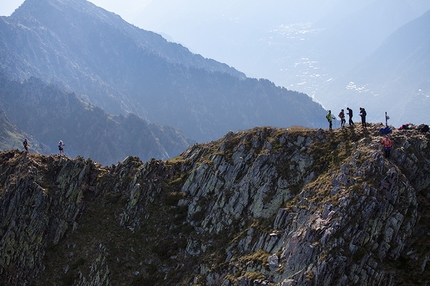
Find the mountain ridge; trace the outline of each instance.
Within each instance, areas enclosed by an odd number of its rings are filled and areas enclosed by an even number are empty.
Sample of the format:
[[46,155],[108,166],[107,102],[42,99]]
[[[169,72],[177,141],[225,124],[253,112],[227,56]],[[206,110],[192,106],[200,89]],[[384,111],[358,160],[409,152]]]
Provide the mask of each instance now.
[[4,282],[43,285],[54,283],[89,285],[158,285],[175,284],[198,285],[377,285],[422,285],[430,281],[428,263],[430,230],[426,221],[429,216],[429,136],[420,134],[418,130],[395,130],[392,135],[394,144],[391,159],[384,159],[378,130],[382,125],[372,125],[365,129],[356,127],[330,132],[317,129],[261,127],[239,132],[231,132],[218,140],[192,146],[179,156],[166,161],[152,160],[144,163],[137,157],[130,156],[118,164],[105,167],[89,159],[48,156],[12,151],[0,152],[1,175],[0,220],[0,246],[0,274]]
[[[105,10],[87,1],[81,1],[69,0],[65,1],[49,0],[36,1],[32,0],[26,0],[11,16],[12,19],[23,20],[21,19],[35,20],[46,26],[51,28],[56,26],[51,22],[60,22],[65,21],[58,16],[66,16],[66,19],[73,23],[72,18],[75,14],[71,11],[77,11],[86,22],[100,22],[119,30],[124,34],[143,45],[151,52],[159,55],[173,63],[189,64],[196,67],[204,67],[209,70],[214,71],[226,72],[239,77],[244,77],[244,74],[224,64],[208,59],[206,59],[199,55],[189,53],[188,49],[175,43],[169,42],[160,35],[150,31],[143,30],[124,21],[119,15]],[[179,53],[172,54],[172,50],[168,46],[172,46],[182,51]],[[80,36],[80,33],[74,33],[70,29],[70,35],[74,37]],[[54,17],[45,18],[45,14],[54,15]],[[185,57],[189,61],[179,60]],[[205,64],[206,61],[211,64]],[[80,28],[85,30],[85,27]]]

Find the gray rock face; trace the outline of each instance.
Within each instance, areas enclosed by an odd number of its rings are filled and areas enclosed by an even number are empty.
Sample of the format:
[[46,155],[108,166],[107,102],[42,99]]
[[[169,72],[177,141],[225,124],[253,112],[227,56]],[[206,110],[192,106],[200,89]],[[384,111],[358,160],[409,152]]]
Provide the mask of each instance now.
[[389,285],[410,284],[423,285],[430,282],[428,263],[430,255],[429,230],[426,220],[430,215],[428,210],[430,165],[428,135],[421,135],[416,130],[395,131],[392,137],[394,144],[391,159],[384,158],[376,125],[364,130],[360,128],[325,132],[321,130],[260,128],[228,134],[217,141],[192,146],[178,157],[167,161],[151,160],[143,164],[137,157],[128,157],[121,163],[106,168],[88,159],[36,155],[11,151],[0,153],[1,189],[0,210],[0,276],[3,283],[29,285],[64,284],[87,285],[339,285]]

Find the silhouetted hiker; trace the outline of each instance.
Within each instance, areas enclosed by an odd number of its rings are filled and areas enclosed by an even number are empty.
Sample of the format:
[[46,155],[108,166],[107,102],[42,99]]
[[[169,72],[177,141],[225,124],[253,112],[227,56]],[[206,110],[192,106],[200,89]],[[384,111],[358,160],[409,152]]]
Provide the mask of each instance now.
[[345,118],[344,109],[341,109],[341,111],[338,115],[341,120],[341,125],[342,129],[344,127],[346,122]]
[[384,139],[383,138],[381,142],[384,146],[385,152],[385,156],[386,158],[390,158],[390,153],[392,145],[392,142],[388,135],[386,135]]
[[26,152],[28,152],[29,144],[27,139],[25,138],[23,142],[24,150],[25,148]]
[[354,123],[352,119],[353,117],[353,113],[352,109],[351,109],[348,107],[347,107],[349,119],[349,126],[355,125],[354,124]]
[[67,146],[62,142],[64,141],[60,140],[58,146],[60,154],[64,154],[64,148],[62,147]]
[[362,127],[366,127],[366,116],[367,114],[364,108],[360,107],[360,115],[361,119]]
[[329,123],[329,129],[331,132],[332,128],[332,121],[334,118],[331,112],[331,110],[329,110],[327,115],[326,116],[327,119]]

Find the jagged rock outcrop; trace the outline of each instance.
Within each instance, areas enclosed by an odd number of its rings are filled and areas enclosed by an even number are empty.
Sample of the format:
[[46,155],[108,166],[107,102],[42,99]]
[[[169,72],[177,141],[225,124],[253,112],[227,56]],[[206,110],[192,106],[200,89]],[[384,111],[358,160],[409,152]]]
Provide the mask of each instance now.
[[377,124],[365,130],[360,127],[330,132],[319,129],[279,129],[264,127],[228,134],[219,140],[192,146],[178,157],[165,161],[153,160],[143,163],[138,157],[128,157],[117,165],[103,166],[89,159],[46,156],[9,151],[0,154],[1,197],[0,202],[0,278],[3,283],[26,285],[323,285],[422,285],[429,283],[430,229],[426,221],[430,214],[428,209],[430,177],[429,137],[414,130],[394,131],[392,159],[383,158]]

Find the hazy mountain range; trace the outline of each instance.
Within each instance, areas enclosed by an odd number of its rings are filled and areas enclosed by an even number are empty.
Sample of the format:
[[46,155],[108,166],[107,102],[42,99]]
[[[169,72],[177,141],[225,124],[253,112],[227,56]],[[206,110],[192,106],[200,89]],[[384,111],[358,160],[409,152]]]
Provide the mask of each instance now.
[[[430,10],[423,15],[398,29],[370,56],[359,63],[355,68],[333,80],[322,89],[321,98],[325,105],[340,108],[346,105],[359,106],[366,106],[370,119],[382,121],[386,110],[390,116],[392,123],[398,126],[405,123],[430,123]],[[342,103],[339,99],[344,99]]]
[[119,17],[83,0],[58,1],[54,0],[27,0],[9,17],[1,17],[1,69],[14,78],[23,79],[31,75],[74,92],[79,96],[113,114],[124,114],[132,112],[145,119],[163,125],[169,125],[180,130],[188,137],[198,141],[203,141],[218,138],[230,130],[244,129],[262,125],[285,126],[299,125],[313,127],[325,126],[325,110],[306,95],[279,87],[268,81],[246,78],[244,74],[228,66],[192,53],[182,46],[167,41],[157,34],[142,30],[125,22]]
[[[309,84],[296,85],[303,80],[311,80],[312,68],[307,69],[309,78],[301,77],[305,67],[296,66],[294,72],[292,64],[304,63],[304,58],[318,62],[313,68],[318,67],[320,73],[332,66],[331,75],[345,72],[339,66],[351,68],[359,61],[377,49],[390,34],[403,25],[420,16],[430,8],[430,3],[425,0],[407,0],[403,1],[375,0],[356,1],[348,0],[332,0],[321,2],[309,0],[299,1],[269,1],[263,3],[244,1],[218,1],[209,5],[197,0],[186,0],[176,4],[169,0],[154,1],[132,20],[134,24],[150,30],[164,33],[203,55],[229,63],[252,76],[268,78],[283,86],[299,88]],[[327,60],[335,61],[329,64]]]
[[73,93],[66,92],[53,85],[48,85],[39,79],[33,77],[22,82],[12,81],[0,72],[0,106],[6,113],[0,117],[2,125],[0,130],[2,149],[21,149],[24,137],[28,137],[30,144],[30,152],[53,153],[58,153],[57,147],[59,140],[64,140],[66,155],[73,157],[78,156],[89,157],[96,161],[106,165],[116,163],[128,156],[138,156],[146,161],[152,158],[165,159],[176,156],[194,142],[171,127],[149,123],[133,114],[115,116],[108,114],[98,107],[85,102],[80,99]]
[[[13,136],[13,142],[24,136],[33,136],[36,144],[53,151],[60,136],[78,144],[70,154],[88,156],[105,163],[115,162],[130,154],[137,154],[145,160],[151,157],[164,158],[177,154],[191,142],[216,139],[231,130],[241,130],[258,126],[287,126],[326,127],[325,110],[307,95],[280,87],[267,80],[248,78],[242,72],[223,63],[192,53],[182,45],[170,42],[154,32],[145,31],[124,21],[118,16],[83,0],[27,0],[9,17],[0,17],[0,68],[9,82],[17,82],[34,77],[42,80],[32,88],[43,88],[52,83],[76,98],[100,108],[100,118],[116,118],[100,130],[106,135],[84,140],[76,139],[84,134],[95,135],[88,130],[100,129],[97,122],[81,122],[80,129],[72,126],[50,137],[45,133],[35,134],[36,127],[18,121],[19,105],[7,104],[4,97],[2,106],[7,120],[27,135]],[[395,32],[368,60],[358,60],[372,49],[357,48],[361,53],[349,54],[347,49],[338,57],[353,60],[344,60],[344,67],[357,62],[356,68],[337,77],[327,79],[329,73],[318,74],[318,64],[326,62],[325,70],[341,70],[329,56],[323,57],[321,51],[338,35],[347,46],[347,34],[357,34],[355,26],[361,17],[343,17],[334,12],[347,8],[350,13],[360,11],[365,14],[381,10],[385,6],[381,3],[372,10],[364,2],[345,7],[333,2],[327,7],[312,7],[319,24],[331,29],[318,29],[312,22],[280,27],[272,32],[303,43],[299,45],[278,45],[273,59],[282,54],[293,59],[297,52],[310,52],[306,44],[310,41],[316,44],[312,53],[318,54],[321,61],[305,60],[307,68],[315,68],[314,81],[326,80],[324,86],[318,86],[318,92],[325,106],[333,110],[335,114],[347,105],[357,110],[359,106],[366,106],[369,121],[382,122],[385,110],[391,117],[390,123],[399,124],[404,121],[421,123],[428,121],[428,57],[428,12]],[[383,35],[422,10],[426,5],[418,1],[388,4],[388,16],[405,8],[398,21],[385,21],[378,35]],[[149,138],[155,143],[123,144],[131,136],[120,137],[135,131],[126,127],[132,121],[141,126],[150,126]],[[275,24],[281,12],[270,9],[265,12],[274,12],[273,21],[254,30],[256,35]],[[247,10],[249,14],[244,23],[250,23],[257,17],[256,6],[250,5]],[[99,141],[113,143],[104,147],[88,147]],[[56,110],[57,104],[51,102],[47,109]],[[34,121],[44,125],[46,118],[41,117]],[[289,76],[301,77],[293,71],[287,69]],[[292,17],[295,11],[288,11],[292,19],[299,20],[300,16]],[[230,6],[237,10],[242,7],[237,3]],[[392,58],[397,58],[399,64],[393,64]],[[28,110],[41,107],[28,105]],[[364,30],[368,31],[373,24],[368,24]],[[243,55],[247,55],[247,48],[243,47]],[[237,44],[245,43],[237,37]],[[130,111],[138,116],[129,116]],[[117,132],[106,132],[114,128]],[[418,6],[410,5],[419,2]]]
[[[271,1],[263,3],[244,1],[218,1],[209,5],[198,0],[187,0],[175,4],[168,0],[153,1],[132,22],[144,28],[169,35],[173,40],[178,41],[206,56],[228,63],[251,76],[267,78],[279,85],[306,93],[322,103],[325,108],[337,110],[351,104],[356,111],[361,106],[366,106],[369,110],[369,121],[383,121],[384,110],[392,114],[392,123],[396,125],[409,121],[420,123],[430,121],[428,114],[415,112],[417,104],[430,109],[429,103],[417,98],[430,96],[421,85],[405,92],[404,87],[409,82],[398,80],[404,73],[386,73],[379,83],[380,88],[372,91],[380,97],[355,95],[348,92],[354,83],[360,87],[370,84],[377,73],[368,72],[374,70],[380,72],[380,65],[395,65],[400,62],[409,69],[419,69],[418,63],[410,61],[412,50],[406,49],[395,57],[387,56],[373,62],[373,58],[379,57],[377,50],[390,48],[386,45],[388,38],[401,27],[418,18],[430,9],[430,2],[425,0],[370,0],[364,1],[336,0],[320,2],[314,1]],[[424,30],[419,27],[409,26],[405,38],[399,40],[402,45],[411,47],[417,43],[410,37],[428,39],[429,33],[423,35]],[[422,70],[421,78],[430,78],[429,70]],[[360,76],[351,78],[346,82],[344,76],[349,73]],[[402,90],[402,95],[393,94],[392,90]],[[368,69],[365,73],[362,66],[366,60]],[[412,104],[403,105],[404,100],[410,101]],[[331,82],[342,82],[334,85]]]

